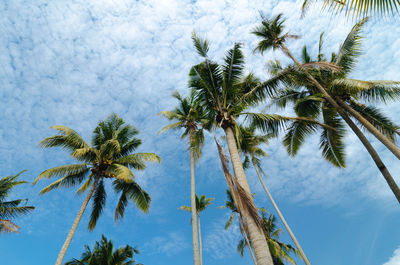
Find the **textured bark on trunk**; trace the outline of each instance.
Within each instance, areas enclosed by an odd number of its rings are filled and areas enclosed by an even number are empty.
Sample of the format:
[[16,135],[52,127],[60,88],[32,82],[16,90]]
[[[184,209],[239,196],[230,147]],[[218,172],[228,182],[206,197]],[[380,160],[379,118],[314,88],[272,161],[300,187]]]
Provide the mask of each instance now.
[[[357,136],[363,144],[372,158],[388,184],[395,196],[400,204],[400,190],[390,173],[382,161],[377,153],[368,140],[361,131],[354,123],[343,109],[338,104],[319,83],[312,75],[307,73],[307,76],[318,89],[325,97],[332,106],[337,110],[339,114],[345,121]],[[287,48],[283,44],[282,49],[295,63],[295,64],[300,65],[300,64]]]
[[69,247],[73,237],[76,231],[80,221],[89,202],[98,183],[100,177],[96,177],[94,182],[87,196],[83,202],[70,230],[59,254],[56,261],[55,265],[62,265],[63,260]]
[[191,132],[190,137],[190,156],[191,178],[191,203],[192,229],[193,245],[194,265],[200,265],[199,251],[198,238],[198,233],[197,214],[196,203],[195,194],[196,196],[195,189],[195,168],[194,170],[195,165],[194,152],[192,147],[193,137],[193,132]]
[[202,259],[202,245],[201,230],[200,217],[200,213],[198,213],[198,224],[199,240],[199,249],[200,263],[201,265],[203,264]]
[[305,264],[310,265],[310,261],[309,261],[301,247],[293,233],[282,214],[278,207],[269,191],[264,182],[258,169],[257,165],[253,162],[252,162],[257,174],[260,181],[263,187],[280,218],[285,227],[293,241],[301,255],[303,260]]
[[243,228],[243,234],[246,244],[247,245],[252,257],[254,264],[257,265],[256,259],[254,255],[254,253],[251,247],[250,243],[248,239],[247,233]]
[[[248,235],[254,250],[255,255],[256,259],[258,265],[273,265],[273,262],[265,236],[262,230],[256,223],[246,210],[242,214],[247,226]],[[226,127],[228,128],[224,128],[225,133],[229,151],[235,175],[237,181],[248,194],[251,199],[251,192],[248,183],[239,154],[237,147],[237,145],[233,131],[230,127]]]
[[400,149],[390,140],[384,135],[359,113],[350,106],[345,102],[339,98],[335,98],[339,105],[349,113],[356,119],[372,134],[383,144],[399,159],[400,159]]

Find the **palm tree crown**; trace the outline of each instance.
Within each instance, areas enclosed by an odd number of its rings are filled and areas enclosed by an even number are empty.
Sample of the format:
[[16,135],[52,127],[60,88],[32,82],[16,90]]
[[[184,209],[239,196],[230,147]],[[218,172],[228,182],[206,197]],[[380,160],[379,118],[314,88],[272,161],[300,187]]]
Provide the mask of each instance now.
[[82,163],[78,164],[66,165],[49,169],[42,172],[34,182],[35,183],[40,179],[50,178],[59,176],[59,179],[41,190],[41,195],[60,187],[68,187],[82,184],[76,193],[82,193],[98,179],[98,184],[94,193],[93,200],[93,205],[88,228],[93,230],[104,208],[106,201],[105,181],[108,179],[112,180],[112,186],[115,192],[121,194],[115,210],[115,219],[123,218],[125,207],[130,199],[142,211],[147,212],[149,208],[151,200],[150,196],[135,182],[135,176],[131,169],[143,171],[146,167],[145,161],[160,162],[160,157],[153,153],[132,153],[141,145],[141,140],[135,137],[138,133],[137,129],[131,125],[125,124],[124,120],[113,114],[99,124],[94,130],[91,145],[87,144],[79,134],[70,128],[63,126],[51,126],[60,132],[60,134],[46,138],[39,143],[44,148],[60,146],[69,151],[72,157]]
[[135,254],[139,254],[139,249],[127,245],[114,250],[114,245],[112,241],[107,239],[103,234],[101,241],[96,241],[93,250],[87,245],[85,245],[85,252],[82,254],[80,259],[73,259],[70,261],[65,263],[65,265],[142,265],[135,262],[133,258]]
[[18,181],[17,179],[24,171],[12,176],[8,176],[0,179],[0,232],[13,232],[18,233],[19,226],[12,222],[11,220],[22,215],[28,214],[36,207],[23,205],[29,200],[27,199],[19,199],[8,201],[6,201],[12,189],[19,185],[26,183],[26,181]]
[[[201,195],[201,197],[199,198],[196,193],[195,199],[196,197],[196,211],[198,215],[203,211],[211,204],[214,199],[215,198],[206,198],[206,196],[205,195]],[[178,209],[190,212],[192,208],[189,206],[182,206]]]

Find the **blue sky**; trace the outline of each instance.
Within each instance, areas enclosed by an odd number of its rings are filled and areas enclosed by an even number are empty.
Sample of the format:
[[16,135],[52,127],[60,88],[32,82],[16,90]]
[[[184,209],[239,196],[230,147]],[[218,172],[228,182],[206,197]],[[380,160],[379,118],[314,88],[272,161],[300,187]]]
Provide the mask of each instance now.
[[[117,197],[108,192],[107,207],[95,230],[91,233],[87,229],[88,215],[84,216],[65,259],[80,256],[85,244],[92,245],[103,233],[118,245],[130,244],[142,250],[136,260],[147,265],[169,264],[184,265],[192,263],[190,216],[176,208],[189,203],[189,163],[185,145],[174,132],[157,135],[157,131],[167,123],[155,113],[174,107],[175,101],[169,95],[176,89],[185,94],[189,67],[200,61],[189,38],[193,30],[211,41],[211,57],[220,61],[227,49],[237,41],[243,44],[248,69],[264,79],[268,77],[265,67],[267,60],[280,59],[284,63],[290,62],[279,52],[268,52],[263,57],[251,54],[257,40],[248,33],[258,22],[258,11],[273,15],[283,12],[288,19],[286,25],[291,32],[303,36],[300,40],[288,42],[288,46],[298,55],[303,45],[307,44],[315,55],[320,32],[326,31],[325,53],[335,52],[355,22],[321,12],[318,4],[312,7],[305,19],[299,20],[301,1],[150,0],[146,1],[115,0],[27,1],[0,1],[0,83],[0,114],[0,177],[28,169],[22,178],[31,182],[45,169],[72,162],[67,153],[58,149],[41,150],[36,143],[54,133],[48,126],[60,124],[72,127],[87,139],[99,120],[114,112],[140,129],[143,143],[139,151],[156,152],[163,158],[162,165],[150,165],[145,172],[137,174],[137,180],[154,198],[149,214],[140,213],[132,206],[127,209],[125,219],[115,224],[112,217]],[[266,181],[312,264],[400,265],[400,209],[388,187],[357,139],[349,132],[347,136],[348,168],[339,170],[321,159],[316,137],[308,139],[296,158],[289,158],[278,139],[265,148],[271,157],[262,163],[267,175]],[[27,185],[16,190],[13,196],[30,198],[30,203],[37,207],[33,213],[16,221],[22,227],[19,235],[12,234],[0,236],[1,265],[42,265],[54,262],[82,201],[83,196],[74,196],[74,189],[66,189],[39,196],[38,191],[50,182],[42,181],[35,186]],[[226,186],[216,154],[216,148],[209,136],[197,172],[197,192],[216,199],[202,217],[204,263],[210,265],[239,265],[252,263],[248,253],[241,259],[235,248],[240,235],[237,225],[227,232],[223,228],[229,213],[215,207],[224,204]],[[397,19],[380,21],[371,20],[364,30],[363,51],[359,66],[351,77],[369,80],[389,79],[400,80],[400,30]],[[399,184],[400,164],[382,145],[371,139]],[[250,169],[247,176],[258,205],[273,210],[263,193],[254,172]],[[399,103],[381,107],[398,123]],[[285,233],[281,240],[291,242]]]

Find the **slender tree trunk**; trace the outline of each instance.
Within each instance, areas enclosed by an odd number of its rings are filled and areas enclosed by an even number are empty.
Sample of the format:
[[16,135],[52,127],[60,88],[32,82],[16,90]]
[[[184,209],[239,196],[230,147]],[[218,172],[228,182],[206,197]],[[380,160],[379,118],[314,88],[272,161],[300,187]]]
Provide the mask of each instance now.
[[372,134],[383,144],[399,159],[400,159],[400,149],[389,139],[384,135],[366,119],[358,112],[341,99],[339,98],[335,98],[339,105],[349,113],[356,119]]
[[99,179],[100,178],[96,176],[93,184],[87,196],[83,202],[70,230],[67,237],[57,258],[55,265],[62,265],[63,260],[72,240],[80,221],[89,202],[98,183]]
[[199,240],[199,249],[200,263],[201,265],[203,264],[202,259],[202,243],[201,230],[200,217],[200,213],[198,213],[198,224]]
[[[311,74],[307,73],[307,76],[310,80],[318,89],[325,97],[332,106],[337,110],[340,115],[358,137],[365,147],[372,158],[388,184],[395,196],[400,204],[400,190],[390,173],[382,161],[377,153],[368,140],[361,131],[354,123],[347,114],[319,83]],[[300,65],[300,64],[287,48],[283,44],[282,49],[295,63],[295,64]]]
[[259,179],[263,187],[269,198],[280,218],[285,227],[293,241],[300,253],[305,264],[310,265],[310,261],[309,261],[301,247],[293,233],[282,214],[278,207],[269,191],[264,182],[256,164],[253,161],[253,165],[255,169]]
[[195,194],[196,196],[195,189],[195,168],[194,170],[195,165],[194,152],[192,146],[192,142],[194,141],[193,137],[193,132],[191,132],[190,135],[190,156],[191,178],[191,203],[192,227],[193,245],[194,265],[200,265],[199,251],[198,238],[198,233],[197,214],[196,203]]
[[[242,214],[245,220],[247,227],[249,238],[253,247],[257,262],[258,265],[273,265],[273,262],[265,236],[261,228],[259,227],[246,210]],[[236,179],[243,189],[247,192],[249,197],[251,198],[251,192],[248,183],[239,154],[237,147],[237,145],[233,131],[230,127],[224,129],[226,134],[226,138],[231,159]]]

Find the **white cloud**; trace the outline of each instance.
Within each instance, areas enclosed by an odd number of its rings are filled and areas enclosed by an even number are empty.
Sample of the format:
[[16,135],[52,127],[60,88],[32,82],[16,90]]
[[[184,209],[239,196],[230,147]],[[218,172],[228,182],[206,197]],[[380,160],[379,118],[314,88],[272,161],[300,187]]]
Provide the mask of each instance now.
[[386,262],[382,265],[399,265],[400,263],[400,247],[398,248],[394,251],[394,252],[392,256],[389,260],[389,261]]

